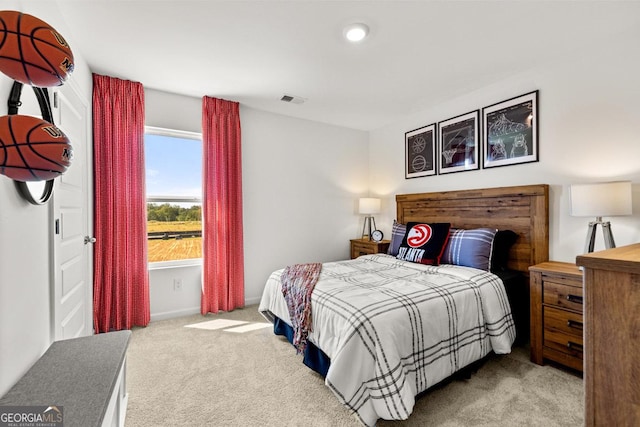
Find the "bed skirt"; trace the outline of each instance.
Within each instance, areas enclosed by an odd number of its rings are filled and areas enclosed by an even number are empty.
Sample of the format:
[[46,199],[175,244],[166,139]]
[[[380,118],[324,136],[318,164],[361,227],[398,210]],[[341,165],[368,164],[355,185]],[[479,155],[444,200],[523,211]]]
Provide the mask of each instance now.
[[[303,353],[303,364],[319,374],[323,377],[326,377],[330,364],[330,358],[314,344],[309,341]],[[285,337],[293,346],[293,335],[294,333],[293,328],[276,316],[274,316],[274,333]]]

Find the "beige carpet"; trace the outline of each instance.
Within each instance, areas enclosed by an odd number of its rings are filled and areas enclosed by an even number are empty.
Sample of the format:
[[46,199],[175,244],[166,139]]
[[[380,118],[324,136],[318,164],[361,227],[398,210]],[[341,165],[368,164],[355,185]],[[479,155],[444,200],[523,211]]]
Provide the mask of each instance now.
[[[232,312],[204,317],[199,315],[154,322],[147,327],[134,329],[128,352],[127,383],[129,398],[126,422],[127,427],[144,426],[360,426],[359,422],[340,404],[319,376],[304,366],[291,345],[284,339],[274,335],[270,327],[233,333],[225,329],[204,329],[184,326],[217,319],[227,319],[248,322],[265,322],[255,305]],[[455,380],[429,391],[418,400],[411,416],[405,421],[379,421],[378,426],[583,426],[583,385],[580,377],[550,366],[539,366],[529,362],[527,348],[516,347],[511,355],[491,357],[469,380]]]

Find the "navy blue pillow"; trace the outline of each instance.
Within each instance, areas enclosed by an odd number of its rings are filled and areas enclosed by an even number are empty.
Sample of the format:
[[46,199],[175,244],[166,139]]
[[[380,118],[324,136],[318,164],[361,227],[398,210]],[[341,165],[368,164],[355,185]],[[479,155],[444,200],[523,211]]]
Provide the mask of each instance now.
[[450,229],[449,238],[441,259],[441,263],[472,267],[487,271],[490,269],[494,240],[497,230],[492,228],[479,228],[470,230],[462,229]]
[[507,266],[511,247],[515,244],[519,236],[518,234],[511,230],[499,230],[496,234],[494,241],[492,254],[491,257],[491,270],[492,272],[509,270]]
[[450,223],[425,223],[409,222],[406,226],[406,232],[398,251],[397,258],[403,260],[412,262],[425,264],[438,265],[449,236]]
[[406,232],[406,225],[397,222],[395,219],[393,224],[392,229],[391,241],[388,250],[388,254],[393,256],[397,256],[399,248]]

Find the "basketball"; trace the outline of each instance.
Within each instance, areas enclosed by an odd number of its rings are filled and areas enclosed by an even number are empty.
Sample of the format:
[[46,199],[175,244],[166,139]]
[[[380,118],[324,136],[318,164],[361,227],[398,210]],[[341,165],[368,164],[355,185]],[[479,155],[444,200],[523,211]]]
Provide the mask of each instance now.
[[13,79],[22,83],[38,87],[50,87],[62,85],[74,68],[74,60],[72,52],[64,38],[53,28],[43,21],[33,16],[21,12],[4,10],[0,12],[0,71]]
[[55,125],[35,117],[23,115],[0,116],[0,173],[17,181],[44,181],[53,179],[66,171],[70,165],[73,155],[72,147],[66,135]]

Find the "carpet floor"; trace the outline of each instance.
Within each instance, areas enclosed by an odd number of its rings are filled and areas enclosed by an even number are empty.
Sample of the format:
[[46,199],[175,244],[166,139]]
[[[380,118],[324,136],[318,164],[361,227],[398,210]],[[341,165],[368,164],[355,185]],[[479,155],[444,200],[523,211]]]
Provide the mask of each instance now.
[[[257,305],[231,312],[204,316],[197,315],[153,322],[145,328],[134,328],[127,356],[127,385],[129,396],[126,427],[174,426],[360,426],[359,421],[344,407],[340,405],[321,377],[303,365],[300,357],[286,340],[273,334],[272,328],[260,326],[267,321],[257,312]],[[583,426],[584,397],[582,377],[551,366],[539,366],[529,362],[527,347],[515,347],[510,355],[491,356],[469,379],[455,379],[437,386],[420,396],[410,417],[403,421],[379,421],[377,426],[489,426],[493,427],[508,426]],[[203,325],[196,324],[220,319],[225,321]]]

